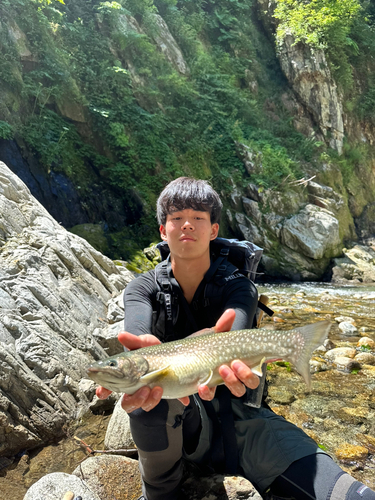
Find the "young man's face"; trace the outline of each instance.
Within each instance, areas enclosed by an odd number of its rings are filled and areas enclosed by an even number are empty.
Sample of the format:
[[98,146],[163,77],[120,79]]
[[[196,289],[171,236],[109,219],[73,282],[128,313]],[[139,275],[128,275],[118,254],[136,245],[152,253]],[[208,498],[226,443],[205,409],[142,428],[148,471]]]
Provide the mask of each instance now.
[[209,212],[196,211],[192,209],[186,209],[184,210],[167,215],[166,225],[160,225],[160,233],[163,240],[168,242],[172,257],[186,258],[190,259],[203,257],[209,250],[209,242],[217,237],[219,229],[219,224],[215,223],[211,224],[210,216]]

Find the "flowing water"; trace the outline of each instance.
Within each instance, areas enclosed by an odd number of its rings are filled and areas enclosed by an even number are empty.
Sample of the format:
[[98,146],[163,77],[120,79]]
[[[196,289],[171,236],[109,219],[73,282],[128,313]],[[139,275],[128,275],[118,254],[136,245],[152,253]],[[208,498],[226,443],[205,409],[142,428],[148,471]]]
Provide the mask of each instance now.
[[[350,372],[338,371],[334,364],[327,362],[322,352],[315,357],[318,368],[313,377],[312,392],[308,392],[300,376],[286,362],[269,365],[268,376],[270,381],[269,404],[275,411],[302,428],[347,471],[370,487],[375,490],[375,366],[363,365],[361,370],[354,370]],[[335,347],[349,346],[356,347],[360,338],[365,336],[375,341],[375,286],[350,285],[346,286],[337,286],[327,283],[281,284],[261,285],[258,290],[270,298],[269,306],[276,312],[273,318],[265,317],[261,326],[272,329],[287,329],[321,320],[330,315],[333,325],[329,336]],[[29,456],[25,455],[6,468],[0,469],[0,490],[4,498],[22,500],[27,489],[43,475],[53,472],[71,473],[87,455],[72,436],[77,436],[93,448],[102,450],[109,416],[91,415],[76,423],[67,432],[67,438],[58,443],[39,450],[31,451]],[[339,316],[347,316],[354,320],[358,331],[351,336],[343,335],[334,319]]]

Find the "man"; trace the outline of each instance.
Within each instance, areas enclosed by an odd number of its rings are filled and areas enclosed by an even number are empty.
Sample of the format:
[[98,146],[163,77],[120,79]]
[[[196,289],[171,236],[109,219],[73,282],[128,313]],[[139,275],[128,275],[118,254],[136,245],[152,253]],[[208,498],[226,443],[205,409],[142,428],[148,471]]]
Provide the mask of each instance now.
[[[197,395],[176,400],[162,400],[162,389],[143,387],[131,396],[124,394],[121,406],[129,413],[132,433],[139,452],[139,461],[143,484],[143,495],[146,500],[182,500],[181,484],[183,473],[183,458],[208,471],[217,471],[240,475],[248,478],[265,498],[272,498],[332,500],[375,499],[375,493],[343,472],[304,432],[271,411],[264,402],[260,408],[246,406],[247,393],[256,390],[260,380],[242,361],[234,360],[230,366],[222,365],[219,372],[225,384],[216,389],[201,385]],[[157,210],[161,239],[168,243],[170,254],[168,260],[130,283],[125,291],[125,332],[118,336],[125,348],[136,349],[164,341],[182,338],[198,330],[216,325],[216,331],[251,328],[257,305],[257,291],[252,282],[238,272],[228,261],[218,260],[211,250],[211,243],[218,235],[222,204],[218,195],[207,182],[183,177],[171,182],[159,196]],[[213,297],[209,290],[212,283],[220,290],[219,297]],[[97,392],[99,397],[107,397],[110,392],[100,387]]]

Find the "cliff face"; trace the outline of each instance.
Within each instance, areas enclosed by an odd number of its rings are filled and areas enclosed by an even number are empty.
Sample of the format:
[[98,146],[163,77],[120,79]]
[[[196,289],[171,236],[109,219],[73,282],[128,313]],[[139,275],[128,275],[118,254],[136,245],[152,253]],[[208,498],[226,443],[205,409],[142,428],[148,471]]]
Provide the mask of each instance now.
[[84,240],[68,232],[58,224],[31,194],[27,187],[0,161],[0,407],[0,456],[11,456],[22,450],[36,447],[61,436],[64,423],[86,411],[94,396],[95,387],[91,380],[85,379],[85,369],[93,360],[105,357],[101,333],[112,322],[114,310],[106,307],[111,297],[117,297],[133,276],[125,268],[114,265],[112,261],[95,250]]
[[[275,21],[271,2],[245,0],[208,2],[204,9],[198,1],[188,5],[161,1],[108,3],[92,2],[41,2],[39,9],[29,0],[3,4],[0,28],[0,157],[24,182],[59,223],[90,239],[95,232],[85,224],[96,224],[100,236],[90,240],[113,258],[130,258],[136,249],[157,238],[154,211],[155,196],[168,181],[182,174],[210,179],[222,195],[226,206],[222,235],[250,239],[266,250],[262,265],[266,275],[294,279],[321,279],[329,269],[332,257],[338,257],[344,244],[357,239],[367,240],[374,236],[371,219],[375,198],[375,169],[372,159],[373,123],[349,110],[348,98],[332,74],[325,52],[286,35],[277,48],[274,41]],[[365,79],[363,75],[352,92],[360,93]]]

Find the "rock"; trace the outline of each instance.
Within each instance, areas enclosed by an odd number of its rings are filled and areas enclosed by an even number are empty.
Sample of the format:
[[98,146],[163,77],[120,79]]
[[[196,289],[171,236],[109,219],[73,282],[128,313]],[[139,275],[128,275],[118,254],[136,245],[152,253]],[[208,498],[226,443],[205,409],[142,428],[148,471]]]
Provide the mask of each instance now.
[[313,181],[309,181],[307,187],[310,196],[309,197],[312,203],[323,208],[336,212],[340,210],[340,208],[344,206],[344,202],[343,197],[334,191],[331,187],[319,184]]
[[313,359],[309,361],[310,369],[310,373],[315,373],[328,370],[329,368],[328,364],[321,359]]
[[183,491],[189,500],[260,500],[262,498],[251,483],[242,477],[228,476],[227,477],[219,474],[215,474],[204,477],[198,477],[190,473],[188,478],[183,484]]
[[121,397],[116,405],[108,425],[105,438],[105,448],[109,450],[128,449],[134,449],[135,445],[131,434],[130,427],[129,416],[126,411],[123,410],[121,406]]
[[188,75],[190,71],[181,51],[176,41],[170,32],[168,26],[162,17],[157,14],[153,14],[153,19],[157,28],[156,30],[152,30],[151,35],[155,42],[168,61],[183,75]]
[[268,395],[269,397],[274,403],[279,404],[291,404],[296,398],[295,394],[294,394],[289,391],[284,387],[280,386],[277,387],[270,385],[268,389]]
[[371,203],[366,205],[361,215],[356,221],[356,225],[359,237],[362,240],[373,237],[375,234],[375,203]]
[[259,206],[258,202],[249,199],[243,196],[242,201],[246,215],[252,220],[256,222],[259,226],[262,222],[262,214],[259,208]]
[[339,316],[334,318],[337,323],[348,322],[353,324],[354,326],[355,324],[355,320],[353,318],[345,316]]
[[357,354],[354,359],[359,363],[362,365],[363,364],[371,365],[375,365],[375,356],[372,354],[370,353],[362,352],[358,354]]
[[335,348],[330,350],[325,353],[325,357],[331,361],[335,361],[337,357],[341,357],[354,358],[357,353],[357,352],[354,348],[346,347],[338,347],[340,348]]
[[375,251],[370,247],[355,244],[352,248],[347,249],[343,249],[344,257],[334,259],[334,266],[332,270],[333,274],[332,281],[345,280],[352,280],[357,279],[362,282],[375,283]]
[[98,252],[84,240],[62,228],[31,195],[29,189],[0,161],[0,226],[3,230],[0,245],[0,419],[0,454],[11,456],[21,450],[33,448],[60,436],[65,422],[87,410],[92,391],[82,391],[79,386],[80,379],[85,376],[86,367],[95,359],[104,358],[106,354],[93,335],[95,329],[102,327],[107,314],[107,302],[121,291],[134,277],[125,269],[114,265],[112,261]]
[[284,245],[291,249],[301,253],[305,256],[314,259],[320,259],[324,257],[332,257],[340,253],[339,223],[332,213],[327,210],[311,205],[307,205],[304,209],[284,222],[281,232],[281,240]]
[[361,367],[360,362],[359,364],[357,360],[351,359],[347,357],[340,357],[340,356],[335,358],[334,362],[336,365],[337,370],[345,372],[350,373],[355,370],[359,370]]
[[118,335],[120,331],[123,331],[124,327],[123,320],[115,323],[107,325],[101,328],[96,328],[93,332],[93,336],[98,343],[106,352],[110,356],[120,353],[124,348],[122,344],[118,340]]
[[348,443],[344,443],[334,451],[336,456],[339,460],[362,460],[366,458],[368,454],[368,450],[364,446],[354,445]]
[[261,159],[262,155],[258,152],[253,150],[248,146],[244,144],[239,142],[235,142],[236,152],[238,157],[243,163],[249,175],[253,174],[257,170],[261,167]]
[[367,337],[362,337],[358,342],[356,347],[367,346],[372,350],[375,350],[375,341],[371,338]]
[[[83,462],[73,471],[73,475],[79,479],[84,480],[88,487],[102,500],[107,499],[121,500],[125,498],[138,498],[141,494],[141,480],[137,461],[127,457],[108,455],[91,457]],[[82,498],[86,500],[86,496]]]
[[295,191],[291,189],[288,190],[287,193],[276,191],[271,189],[264,192],[262,200],[263,204],[268,205],[269,209],[271,212],[281,216],[288,216],[297,212],[298,212],[305,200],[303,195],[301,191]]
[[339,412],[335,412],[336,418],[351,424],[357,425],[361,424],[367,420],[369,413],[368,409],[357,407],[359,408],[346,407],[342,407]]
[[338,327],[343,334],[346,335],[350,336],[351,335],[355,335],[358,331],[356,327],[350,322],[346,321],[339,323]]
[[333,79],[323,50],[312,47],[302,42],[295,43],[295,38],[287,33],[279,47],[279,57],[282,69],[290,84],[304,106],[312,114],[322,133],[328,140],[331,147],[341,153],[343,145],[344,130],[343,119],[343,110],[337,87]]
[[100,496],[96,495],[84,481],[74,475],[57,472],[43,477],[31,486],[28,490],[23,500],[53,500],[62,499],[67,492],[73,492],[75,496],[74,498],[81,496],[85,500],[102,500]]
[[259,192],[259,189],[255,184],[251,183],[250,183],[246,186],[245,191],[246,193],[249,198],[255,201],[259,202],[262,200],[263,196],[262,192]]

